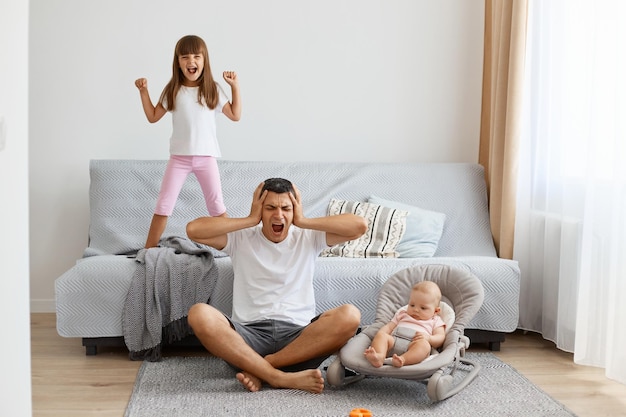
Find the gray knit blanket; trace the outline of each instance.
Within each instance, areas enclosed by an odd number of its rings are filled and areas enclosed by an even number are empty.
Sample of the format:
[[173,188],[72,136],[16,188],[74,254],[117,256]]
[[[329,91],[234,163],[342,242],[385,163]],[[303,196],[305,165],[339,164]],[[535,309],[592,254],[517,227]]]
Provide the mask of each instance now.
[[217,267],[211,250],[183,237],[168,237],[160,240],[159,247],[138,250],[136,257],[137,267],[126,298],[123,315],[123,331],[124,339],[130,353],[130,360],[160,361],[162,342],[169,343],[179,340],[193,333],[187,322],[187,312],[194,303],[207,303],[215,286],[218,275]]

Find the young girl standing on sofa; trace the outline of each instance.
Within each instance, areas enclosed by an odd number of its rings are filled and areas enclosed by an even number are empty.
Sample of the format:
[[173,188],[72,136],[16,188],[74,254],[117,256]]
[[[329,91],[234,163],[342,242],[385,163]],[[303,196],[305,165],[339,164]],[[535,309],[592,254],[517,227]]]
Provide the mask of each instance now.
[[241,101],[237,73],[230,71],[225,71],[222,78],[230,85],[232,99],[230,103],[221,88],[214,80],[211,72],[207,48],[205,43],[199,36],[189,35],[180,39],[176,44],[172,68],[173,72],[172,77],[163,90],[156,106],[153,105],[148,92],[146,78],[136,79],[135,84],[139,91],[144,111],[149,122],[154,123],[160,120],[168,111],[172,113],[173,132],[170,141],[170,158],[163,178],[157,203],[145,245],[146,248],[156,247],[166,226],[168,218],[172,213],[177,199],[188,174],[193,172],[196,176],[203,192],[208,211],[211,216],[227,216],[223,201],[220,178],[216,158],[221,156],[216,133],[216,113],[220,112],[233,121],[239,121],[241,114]]

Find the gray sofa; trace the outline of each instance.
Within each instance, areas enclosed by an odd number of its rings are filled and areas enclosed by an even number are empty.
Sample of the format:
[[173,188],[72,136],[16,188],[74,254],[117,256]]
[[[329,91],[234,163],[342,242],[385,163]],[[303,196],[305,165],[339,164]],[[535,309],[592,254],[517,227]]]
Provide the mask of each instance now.
[[[282,177],[293,181],[301,191],[305,215],[312,217],[326,215],[330,199],[366,202],[373,196],[445,216],[439,241],[433,243],[434,256],[420,257],[373,258],[318,257],[314,284],[318,312],[346,303],[354,304],[362,311],[362,326],[374,323],[377,296],[380,286],[395,272],[414,265],[437,264],[456,266],[472,272],[480,279],[485,291],[484,304],[465,330],[473,343],[488,343],[491,349],[498,350],[506,334],[517,329],[520,272],[516,261],[497,258],[491,235],[483,169],[479,164],[456,163],[420,163],[258,162],[219,160],[225,204],[231,217],[248,216],[254,188],[267,177]],[[61,336],[82,339],[88,354],[96,354],[98,346],[123,345],[122,314],[125,298],[136,267],[135,261],[123,254],[140,249],[144,244],[166,162],[162,160],[93,160],[90,164],[90,221],[88,245],[82,258],[55,281],[57,331]],[[207,215],[203,198],[195,177],[189,176],[163,236],[185,236],[185,226],[190,219]],[[219,257],[215,259],[219,272],[219,279],[209,303],[229,314],[232,307],[232,269],[229,257]]]

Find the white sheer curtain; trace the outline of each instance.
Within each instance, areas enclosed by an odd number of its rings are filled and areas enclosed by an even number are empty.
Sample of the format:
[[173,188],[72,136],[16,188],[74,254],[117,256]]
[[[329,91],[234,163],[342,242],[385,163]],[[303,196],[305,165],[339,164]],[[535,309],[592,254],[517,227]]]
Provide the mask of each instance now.
[[525,121],[522,135],[514,258],[519,261],[522,274],[522,289],[520,303],[520,328],[540,332],[547,339],[554,341],[559,348],[573,353],[576,363],[606,368],[606,376],[626,384],[626,250],[626,28],[626,0],[535,0],[530,2],[528,52],[526,64]]

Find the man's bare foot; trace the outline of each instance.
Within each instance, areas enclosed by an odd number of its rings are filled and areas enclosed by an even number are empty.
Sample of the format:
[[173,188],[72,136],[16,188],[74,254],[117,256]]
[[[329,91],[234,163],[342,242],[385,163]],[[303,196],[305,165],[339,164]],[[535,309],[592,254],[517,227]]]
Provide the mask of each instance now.
[[272,382],[268,381],[274,388],[284,388],[297,389],[314,393],[321,393],[324,388],[324,380],[321,371],[318,369],[309,369],[297,372],[281,372],[278,378]]
[[260,390],[262,386],[262,381],[258,378],[245,372],[240,372],[236,374],[237,380],[248,390],[251,392],[255,392]]
[[384,361],[383,355],[377,353],[375,349],[374,348],[370,346],[365,350],[364,355],[371,365],[377,368],[382,366]]
[[405,359],[401,356],[396,355],[398,354],[394,354],[391,361],[393,366],[399,368],[400,368],[404,365],[405,361]]
[[[303,390],[313,393],[321,393],[324,388],[324,381],[320,369],[311,369],[298,372],[281,372],[275,381],[267,383],[276,388],[286,388]],[[246,372],[240,372],[235,375],[237,379],[249,392],[258,392],[262,387],[262,380]]]

